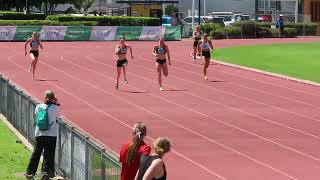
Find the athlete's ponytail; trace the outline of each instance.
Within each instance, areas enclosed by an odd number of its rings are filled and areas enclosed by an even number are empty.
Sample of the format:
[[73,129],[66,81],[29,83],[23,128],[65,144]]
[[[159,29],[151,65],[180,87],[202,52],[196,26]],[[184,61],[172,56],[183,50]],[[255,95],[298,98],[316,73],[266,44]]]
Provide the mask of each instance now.
[[138,122],[133,126],[132,143],[128,149],[128,152],[126,158],[126,163],[130,165],[131,164],[134,162],[136,153],[137,150],[143,141],[143,139],[146,135],[146,127],[144,123],[140,122]]
[[171,144],[170,140],[166,137],[161,137],[157,139],[156,139],[154,143],[155,152],[161,159],[165,153],[169,152],[171,148]]

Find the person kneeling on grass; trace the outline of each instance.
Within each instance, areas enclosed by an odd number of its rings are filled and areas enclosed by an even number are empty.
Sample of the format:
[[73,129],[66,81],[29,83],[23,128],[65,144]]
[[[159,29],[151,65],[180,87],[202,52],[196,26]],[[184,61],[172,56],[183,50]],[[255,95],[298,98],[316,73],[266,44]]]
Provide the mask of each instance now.
[[33,179],[37,171],[38,166],[41,154],[43,153],[42,175],[41,179],[45,180],[54,177],[55,175],[54,161],[58,128],[57,118],[59,114],[59,108],[60,104],[55,95],[51,90],[47,90],[44,95],[44,103],[38,104],[35,109],[36,118],[35,129],[35,140],[34,149],[31,156],[29,164],[28,163],[27,171],[25,175],[27,179]]

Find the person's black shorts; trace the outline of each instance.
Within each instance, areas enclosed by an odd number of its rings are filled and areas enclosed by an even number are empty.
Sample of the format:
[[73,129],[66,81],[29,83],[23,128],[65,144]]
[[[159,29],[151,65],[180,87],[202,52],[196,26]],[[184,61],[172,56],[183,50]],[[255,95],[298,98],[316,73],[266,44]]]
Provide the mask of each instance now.
[[202,51],[202,57],[203,55],[206,59],[210,59],[211,57],[210,51]]
[[123,67],[123,66],[128,64],[128,63],[127,59],[123,59],[125,60],[118,60],[117,63],[117,67]]
[[195,40],[193,44],[193,46],[195,49],[198,45],[199,41],[197,40]]
[[163,65],[165,62],[166,64],[166,59],[157,59],[156,61],[158,64]]
[[30,50],[30,54],[32,54],[36,57],[40,56],[39,55],[39,51],[37,50]]

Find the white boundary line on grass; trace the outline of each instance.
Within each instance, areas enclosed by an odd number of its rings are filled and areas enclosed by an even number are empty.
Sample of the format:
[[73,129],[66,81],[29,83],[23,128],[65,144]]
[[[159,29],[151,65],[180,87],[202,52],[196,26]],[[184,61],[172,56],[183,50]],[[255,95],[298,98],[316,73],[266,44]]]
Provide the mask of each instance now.
[[314,82],[309,80],[305,80],[288,76],[276,73],[274,73],[262,70],[257,69],[234,64],[223,62],[219,60],[213,59],[211,59],[211,61],[217,63],[221,65],[227,66],[244,70],[252,72],[259,73],[266,75],[275,77],[292,81],[299,83],[307,84],[308,85],[312,85],[318,87],[320,87],[320,83]]

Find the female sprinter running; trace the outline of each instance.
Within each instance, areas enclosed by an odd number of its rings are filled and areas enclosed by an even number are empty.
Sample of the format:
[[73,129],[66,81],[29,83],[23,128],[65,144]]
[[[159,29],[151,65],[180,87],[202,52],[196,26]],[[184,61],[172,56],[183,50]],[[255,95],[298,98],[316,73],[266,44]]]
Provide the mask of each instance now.
[[121,69],[123,69],[124,79],[125,84],[129,83],[128,82],[126,76],[126,67],[128,64],[128,62],[126,58],[127,51],[129,48],[131,55],[131,59],[133,59],[132,50],[131,46],[128,46],[125,42],[124,37],[120,38],[120,45],[119,43],[116,47],[115,53],[118,57],[117,64],[117,77],[116,90],[118,90],[119,86],[119,80],[121,73]]
[[39,55],[39,45],[42,50],[43,48],[42,44],[38,36],[37,32],[33,32],[32,35],[32,37],[27,40],[25,44],[25,57],[27,54],[27,45],[30,44],[30,55],[31,61],[29,69],[29,72],[33,71],[32,72],[32,78],[35,79],[35,74],[36,66],[38,61]]
[[159,44],[154,46],[153,53],[153,55],[157,58],[156,61],[156,66],[158,74],[158,80],[160,88],[160,91],[163,91],[164,89],[163,84],[162,86],[162,81],[161,70],[166,78],[168,75],[168,69],[166,61],[166,54],[168,58],[168,62],[170,66],[171,64],[170,55],[168,46],[166,45],[165,44],[163,36],[159,41]]
[[193,34],[194,39],[193,48],[193,61],[195,64],[196,56],[199,54],[201,53],[198,51],[198,44],[201,39],[203,33],[202,32],[200,28],[200,26],[196,26],[194,31]]
[[201,55],[204,59],[204,69],[203,71],[204,75],[204,79],[207,80],[208,80],[207,74],[207,70],[209,66],[210,62],[211,49],[212,50],[213,50],[213,46],[211,40],[208,39],[208,35],[205,33],[203,36],[203,40],[199,41],[198,47],[198,51],[201,52]]

